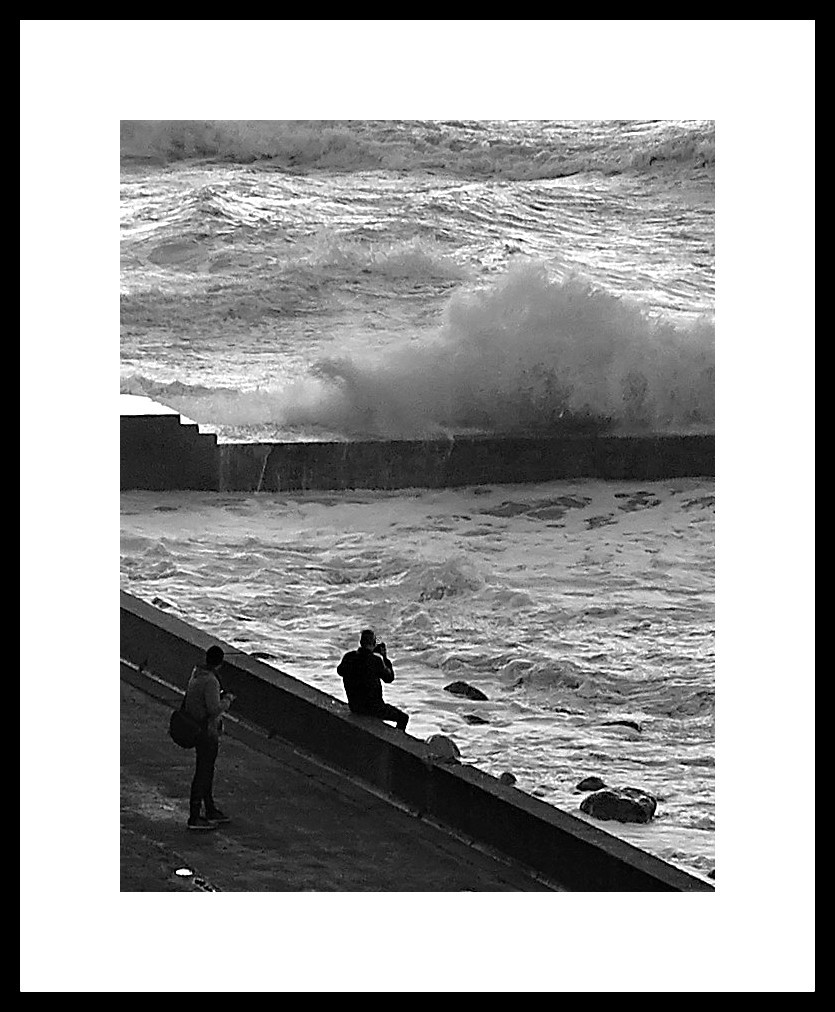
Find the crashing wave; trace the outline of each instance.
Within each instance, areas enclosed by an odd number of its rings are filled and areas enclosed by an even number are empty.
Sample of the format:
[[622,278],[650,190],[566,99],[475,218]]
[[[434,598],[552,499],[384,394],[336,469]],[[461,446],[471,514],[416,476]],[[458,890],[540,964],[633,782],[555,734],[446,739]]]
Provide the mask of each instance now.
[[356,438],[432,438],[470,432],[494,434],[547,434],[607,429],[636,433],[712,431],[714,420],[714,325],[710,318],[682,324],[648,315],[639,305],[614,296],[576,276],[554,281],[541,266],[523,264],[489,287],[456,293],[448,303],[443,323],[433,340],[406,342],[371,355],[321,359],[305,377],[280,386],[245,392],[154,384],[137,378],[123,381],[123,392],[154,396],[199,422],[226,425],[274,424],[286,429],[316,429]]

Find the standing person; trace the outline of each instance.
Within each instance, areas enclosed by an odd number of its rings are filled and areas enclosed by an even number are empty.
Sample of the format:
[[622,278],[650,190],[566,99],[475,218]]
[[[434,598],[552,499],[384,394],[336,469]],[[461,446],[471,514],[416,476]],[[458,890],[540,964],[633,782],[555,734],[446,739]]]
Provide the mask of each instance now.
[[375,633],[369,629],[361,631],[359,648],[345,654],[336,671],[343,679],[349,707],[352,713],[377,717],[382,720],[395,722],[398,729],[405,730],[409,717],[404,711],[383,702],[382,682],[391,683],[394,679],[394,668],[387,655],[385,643],[377,644]]
[[196,756],[195,772],[190,791],[190,812],[187,825],[189,830],[198,831],[215,830],[219,824],[229,822],[230,818],[217,807],[213,798],[213,783],[220,736],[222,732],[222,715],[228,710],[235,698],[232,694],[222,692],[218,674],[224,659],[223,649],[216,645],[209,648],[206,654],[205,666],[196,666],[193,670],[187,687],[185,699],[185,710],[202,725],[195,748]]

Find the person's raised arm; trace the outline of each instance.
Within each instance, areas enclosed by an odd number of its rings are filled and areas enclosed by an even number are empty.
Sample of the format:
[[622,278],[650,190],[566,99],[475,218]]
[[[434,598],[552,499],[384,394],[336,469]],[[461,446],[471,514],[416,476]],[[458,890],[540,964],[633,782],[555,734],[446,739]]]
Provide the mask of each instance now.
[[382,663],[381,678],[384,682],[389,683],[393,682],[395,677],[392,663],[386,654],[379,654]]

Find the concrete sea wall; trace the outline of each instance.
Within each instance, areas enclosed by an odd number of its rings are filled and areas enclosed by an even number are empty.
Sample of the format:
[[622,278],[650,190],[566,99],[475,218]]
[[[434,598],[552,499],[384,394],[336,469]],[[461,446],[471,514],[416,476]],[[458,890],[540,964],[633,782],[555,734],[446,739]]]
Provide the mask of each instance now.
[[268,735],[277,736],[423,816],[500,853],[571,891],[714,891],[710,883],[678,869],[569,814],[556,809],[467,765],[435,761],[425,743],[372,719],[356,717],[340,701],[247,655],[182,621],[122,592],[121,597],[121,659],[183,689],[193,665],[202,661],[209,645],[221,644],[227,655],[221,675],[224,687],[238,695],[232,712]]
[[401,440],[381,441],[218,444],[215,435],[200,433],[196,425],[183,423],[177,414],[123,415],[121,419],[121,489],[251,491],[285,492],[309,490],[433,488],[493,483],[515,483],[588,478],[642,480],[714,476],[714,437],[710,435],[668,436],[617,436],[583,435],[543,437],[464,437],[446,440]]
[[199,432],[198,426],[193,423],[184,423],[176,413],[144,415],[122,415],[120,420],[121,440],[120,480],[122,489],[177,490],[218,490],[218,448],[216,436]]
[[575,436],[571,437],[471,437],[440,441],[376,441],[341,443],[231,444],[219,445],[219,487],[223,490],[249,490],[274,491],[416,487],[431,488],[497,483],[515,483],[584,478],[645,480],[713,475],[713,436],[635,437]]

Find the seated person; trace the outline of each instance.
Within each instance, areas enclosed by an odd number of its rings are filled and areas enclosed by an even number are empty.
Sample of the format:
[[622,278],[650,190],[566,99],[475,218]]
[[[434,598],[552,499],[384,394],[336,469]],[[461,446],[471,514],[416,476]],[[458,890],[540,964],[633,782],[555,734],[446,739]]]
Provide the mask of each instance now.
[[409,719],[406,713],[383,701],[382,682],[391,683],[394,679],[393,665],[387,656],[385,643],[377,644],[375,633],[369,629],[361,631],[359,649],[346,653],[337,668],[338,674],[342,676],[350,710],[357,714],[376,717],[385,721],[393,721],[399,730],[405,730]]

